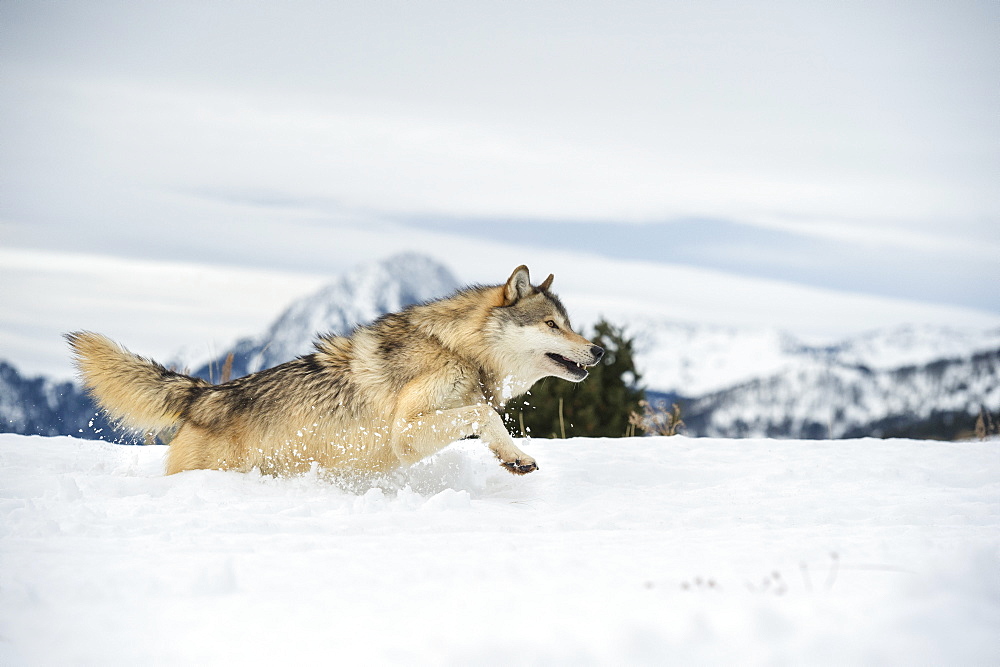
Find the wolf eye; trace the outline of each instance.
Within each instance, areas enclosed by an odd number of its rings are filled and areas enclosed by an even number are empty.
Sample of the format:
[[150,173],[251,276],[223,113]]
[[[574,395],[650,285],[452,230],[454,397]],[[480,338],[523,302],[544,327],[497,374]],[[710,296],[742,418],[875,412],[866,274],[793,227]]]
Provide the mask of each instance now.
[[557,324],[552,320],[547,320],[545,323],[547,326],[553,329],[557,329],[559,328]]

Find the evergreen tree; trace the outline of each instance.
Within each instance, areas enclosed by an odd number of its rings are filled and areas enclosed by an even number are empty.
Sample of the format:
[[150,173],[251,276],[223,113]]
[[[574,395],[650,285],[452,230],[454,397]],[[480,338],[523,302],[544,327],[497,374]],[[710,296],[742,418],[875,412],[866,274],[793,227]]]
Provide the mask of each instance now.
[[504,419],[510,433],[516,437],[522,436],[522,425],[525,434],[536,437],[570,437],[577,436],[600,437],[622,437],[629,428],[629,414],[634,411],[641,411],[639,402],[644,399],[644,391],[639,385],[640,376],[634,365],[633,354],[633,339],[625,337],[622,329],[602,320],[595,327],[594,343],[605,349],[605,354],[601,362],[590,370],[590,376],[578,384],[552,377],[545,378],[533,387],[529,394],[509,402],[505,410]]

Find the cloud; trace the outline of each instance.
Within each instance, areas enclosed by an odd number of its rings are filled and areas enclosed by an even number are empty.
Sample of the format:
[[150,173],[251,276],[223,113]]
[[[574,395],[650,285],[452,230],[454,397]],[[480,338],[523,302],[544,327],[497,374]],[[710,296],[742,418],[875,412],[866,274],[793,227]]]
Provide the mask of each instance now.
[[[113,252],[161,252],[164,258],[217,244],[275,214],[322,224],[419,218],[656,223],[697,218],[755,227],[758,240],[777,229],[818,266],[837,258],[803,237],[824,239],[874,258],[878,249],[898,249],[950,268],[958,256],[975,258],[966,268],[984,281],[996,275],[998,174],[1000,56],[988,26],[998,11],[993,3],[913,4],[902,13],[896,4],[583,2],[568,6],[546,3],[139,3],[0,3],[0,126],[5,148],[0,157],[0,213],[10,238],[29,245],[100,242]],[[747,252],[736,227],[728,227],[725,252]],[[840,273],[858,275],[857,262],[845,250]],[[704,236],[700,254],[711,259],[719,249]]]
[[890,233],[883,229],[844,228],[838,225],[810,224],[753,225],[718,219],[684,219],[658,223],[628,224],[617,222],[554,222],[539,220],[460,220],[416,219],[409,221],[414,228],[438,230],[485,239],[501,236],[530,246],[562,251],[588,252],[616,258],[694,266],[812,286],[912,300],[956,304],[1000,313],[1000,295],[993,287],[1000,279],[997,246],[977,248],[970,242],[937,242],[916,232]]

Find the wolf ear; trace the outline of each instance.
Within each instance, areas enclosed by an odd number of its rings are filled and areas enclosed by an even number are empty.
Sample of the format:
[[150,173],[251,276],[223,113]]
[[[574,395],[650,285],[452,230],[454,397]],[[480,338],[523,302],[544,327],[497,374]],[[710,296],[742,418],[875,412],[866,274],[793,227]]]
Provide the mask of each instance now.
[[554,278],[554,274],[549,274],[549,276],[538,286],[538,290],[544,292],[548,291],[552,283]]
[[504,305],[512,305],[522,298],[529,295],[533,289],[530,283],[529,269],[526,266],[522,265],[515,269],[504,286]]

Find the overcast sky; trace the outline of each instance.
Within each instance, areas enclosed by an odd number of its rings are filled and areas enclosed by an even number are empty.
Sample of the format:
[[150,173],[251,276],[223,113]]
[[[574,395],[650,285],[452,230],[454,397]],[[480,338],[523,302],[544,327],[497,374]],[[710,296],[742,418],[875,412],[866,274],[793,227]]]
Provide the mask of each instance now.
[[[0,240],[9,247],[94,251],[130,256],[332,272],[367,256],[309,243],[308,225],[376,228],[427,246],[440,233],[706,267],[855,291],[1000,310],[1000,34],[1000,4],[993,2],[366,2],[0,2]],[[298,233],[290,239],[279,232],[293,222]]]

